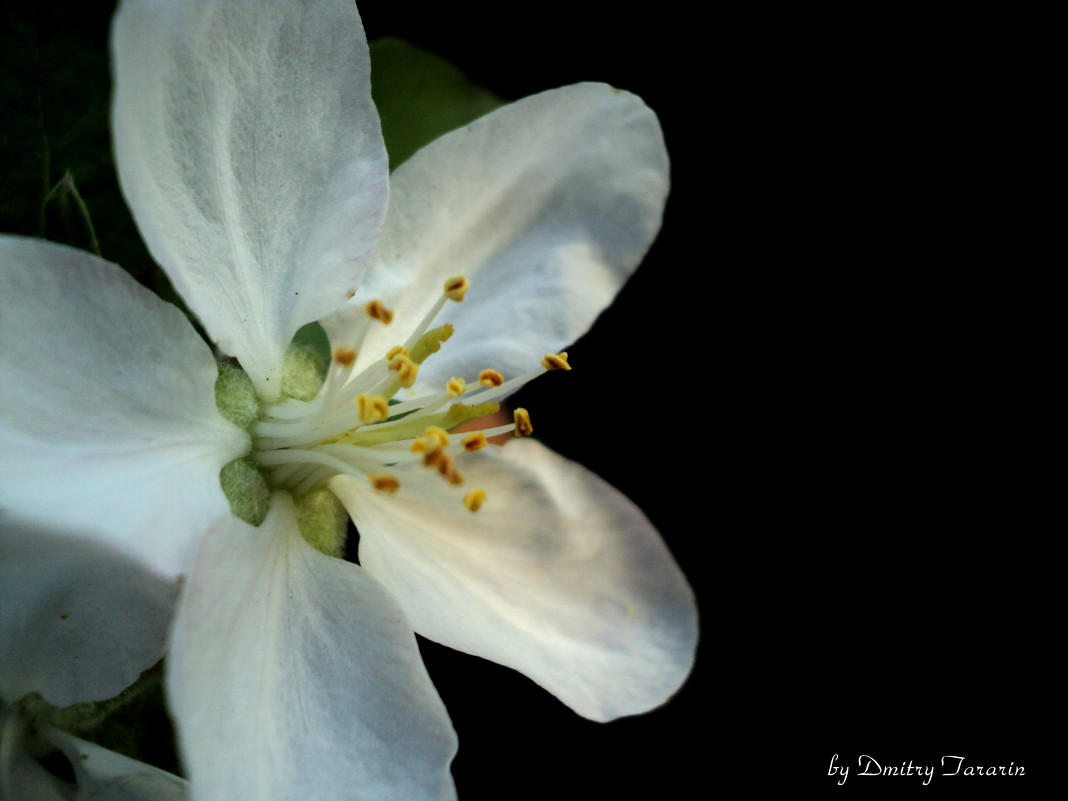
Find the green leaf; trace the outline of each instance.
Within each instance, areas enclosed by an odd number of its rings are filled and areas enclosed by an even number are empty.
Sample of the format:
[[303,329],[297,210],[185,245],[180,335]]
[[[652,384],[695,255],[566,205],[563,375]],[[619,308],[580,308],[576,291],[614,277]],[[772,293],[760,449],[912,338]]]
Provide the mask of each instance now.
[[462,126],[503,105],[504,101],[489,91],[474,84],[456,67],[449,62],[400,39],[389,37],[371,42],[372,80],[372,95],[381,117],[382,129],[390,161],[390,168],[394,169],[419,149],[443,134]]
[[166,299],[178,300],[164,274],[156,267],[141,240],[120,190],[112,155],[110,129],[111,80],[107,44],[112,7],[110,3],[56,4],[12,3],[0,13],[0,105],[5,116],[0,128],[0,161],[4,166],[5,181],[0,194],[0,232],[35,236],[96,253],[119,265]]

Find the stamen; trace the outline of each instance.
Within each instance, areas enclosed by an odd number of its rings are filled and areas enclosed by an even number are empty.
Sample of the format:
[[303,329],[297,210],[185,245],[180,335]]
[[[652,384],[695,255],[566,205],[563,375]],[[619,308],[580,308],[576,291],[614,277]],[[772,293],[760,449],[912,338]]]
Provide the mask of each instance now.
[[475,452],[484,448],[488,443],[486,435],[481,431],[476,431],[466,435],[461,439],[461,444],[466,452]]
[[514,430],[516,437],[527,436],[531,435],[533,430],[528,411],[521,407],[514,410],[514,421],[515,425]]
[[368,474],[368,478],[374,489],[391,494],[395,493],[399,488],[400,484],[394,476],[384,473],[379,474]]
[[510,434],[514,436],[514,424],[506,424],[502,425],[480,430],[485,435],[488,441],[495,437]]
[[[407,338],[355,375],[353,369],[360,356],[354,347],[337,346],[332,349],[331,364],[317,396],[304,403],[286,401],[269,407],[250,427],[258,462],[273,487],[286,489],[298,496],[322,485],[338,474],[365,477],[376,491],[393,494],[401,487],[396,472],[421,463],[455,486],[466,480],[457,465],[463,454],[481,451],[498,435],[531,436],[534,430],[527,409],[515,409],[512,425],[495,425],[505,419],[497,402],[547,370],[571,370],[567,353],[547,354],[532,371],[507,379],[492,367],[479,371],[477,385],[469,377],[453,376],[440,388],[408,393],[404,400],[395,400],[401,387],[410,388],[416,384],[421,365],[453,335],[453,326],[447,323],[431,329],[432,321],[449,301],[462,302],[471,283],[461,275],[445,281],[442,292],[414,329],[408,329]],[[367,316],[360,315],[360,325],[366,331],[377,321],[388,325],[395,315],[378,299],[366,305]],[[487,501],[484,489],[475,488],[463,495],[463,504],[474,513]],[[474,418],[483,418],[469,430],[451,440],[449,431]]]
[[442,428],[437,426],[429,426],[424,433],[425,438],[437,448],[444,448],[449,444],[450,438],[448,432]]
[[466,292],[470,287],[470,282],[462,275],[458,275],[447,280],[444,285],[444,293],[447,298],[456,302],[463,302]]
[[428,456],[423,462],[424,465],[429,465],[431,456],[440,451],[449,443],[449,431],[436,425],[432,425],[427,427],[423,434],[423,436],[411,443],[411,453],[424,453]]
[[478,380],[481,385],[488,387],[499,387],[504,381],[503,375],[498,371],[491,369],[486,369],[479,372]]
[[352,348],[342,346],[334,347],[333,354],[333,359],[335,363],[342,367],[347,368],[353,365],[357,356],[357,351]]
[[376,299],[367,304],[365,308],[366,313],[374,319],[386,325],[390,324],[393,318],[393,312],[384,306],[381,300]]
[[568,355],[565,351],[558,354],[548,354],[541,360],[541,364],[549,371],[558,370],[570,371],[572,367],[568,364],[567,357]]
[[386,419],[389,415],[389,409],[387,400],[381,396],[377,395],[372,395],[362,394],[356,397],[355,401],[360,420],[368,423]]
[[[462,275],[445,282],[443,295],[439,297],[410,335],[407,341],[407,346],[414,349],[414,345],[423,335],[432,321],[440,311],[448,300],[462,301],[464,294],[471,285]],[[450,325],[448,336],[452,333]],[[421,361],[421,357],[415,361]],[[437,349],[435,348],[426,355]]]
[[473,513],[478,511],[487,499],[487,496],[484,490],[480,488],[474,488],[464,496],[463,501],[466,508]]
[[403,354],[399,354],[392,358],[389,365],[389,370],[397,372],[397,380],[402,387],[409,388],[414,385],[418,372],[418,364],[409,357]]

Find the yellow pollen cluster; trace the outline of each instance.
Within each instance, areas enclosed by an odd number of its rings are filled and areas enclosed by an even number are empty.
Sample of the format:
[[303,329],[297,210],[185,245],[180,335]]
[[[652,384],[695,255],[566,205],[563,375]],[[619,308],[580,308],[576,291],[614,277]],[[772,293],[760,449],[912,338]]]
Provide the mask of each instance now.
[[571,368],[567,360],[568,355],[565,351],[558,354],[547,354],[541,361],[542,366],[551,371],[558,370],[570,371]]
[[464,300],[466,292],[470,287],[470,282],[462,274],[451,278],[446,281],[443,288],[445,296],[449,299],[456,302],[460,302]]
[[528,411],[524,408],[520,407],[515,409],[514,413],[515,433],[515,437],[528,436],[532,435],[533,430]]
[[423,453],[423,464],[436,470],[452,484],[459,484],[463,482],[463,475],[456,467],[453,459],[444,450],[450,440],[448,433],[443,428],[432,426],[426,429],[424,436],[415,440],[411,447],[412,453]]
[[488,387],[498,387],[503,384],[504,379],[501,373],[492,369],[485,369],[480,372],[478,378],[479,384]]
[[333,354],[333,358],[334,362],[343,367],[351,367],[355,362],[357,355],[357,351],[352,348],[342,346],[334,347]]
[[389,474],[382,473],[380,474],[368,474],[368,478],[374,489],[391,494],[395,493],[400,485],[396,478]]
[[487,498],[485,491],[480,488],[475,488],[465,495],[463,502],[467,509],[473,513],[479,510]]
[[409,388],[414,385],[418,372],[418,365],[407,355],[403,353],[399,353],[392,357],[389,363],[389,369],[397,373],[397,380],[402,387]]
[[424,436],[415,440],[410,448],[413,453],[426,453],[446,447],[449,443],[449,434],[443,429],[436,426],[430,426],[424,431]]
[[484,433],[480,431],[475,431],[464,436],[460,442],[466,452],[475,452],[484,448],[489,443]]
[[366,313],[374,319],[386,325],[390,324],[393,318],[393,312],[384,306],[381,300],[376,299],[367,304],[365,308]]
[[356,397],[355,401],[359,418],[365,422],[374,422],[386,419],[388,416],[388,403],[386,399],[379,395],[372,395],[362,394]]
[[466,391],[466,383],[462,378],[452,377],[446,384],[446,390],[450,396],[456,397],[462,394]]

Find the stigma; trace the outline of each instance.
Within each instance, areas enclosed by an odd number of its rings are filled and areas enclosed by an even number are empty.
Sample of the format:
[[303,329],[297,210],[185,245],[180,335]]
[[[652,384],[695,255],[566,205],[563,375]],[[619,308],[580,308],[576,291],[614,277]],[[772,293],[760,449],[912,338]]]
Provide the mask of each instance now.
[[[548,354],[526,374],[507,377],[489,364],[473,375],[454,375],[440,387],[428,387],[418,382],[421,365],[446,347],[454,329],[449,323],[432,328],[434,319],[447,302],[462,303],[472,284],[463,275],[446,280],[439,300],[423,318],[403,332],[406,336],[376,361],[356,370],[359,343],[335,343],[329,365],[314,365],[314,380],[307,375],[313,366],[294,346],[287,355],[287,375],[300,392],[286,392],[278,403],[256,403],[257,414],[246,414],[241,423],[251,433],[252,451],[242,462],[244,472],[257,469],[268,492],[287,491],[298,501],[311,493],[318,499],[331,479],[342,474],[353,477],[378,492],[404,503],[406,470],[425,470],[438,476],[447,495],[455,492],[455,502],[474,514],[494,500],[480,487],[469,486],[463,471],[464,459],[501,435],[529,436],[533,430],[527,410],[517,409],[512,423],[497,426],[492,418],[500,409],[500,401],[537,376],[551,370],[570,370],[566,353]],[[399,328],[404,322],[379,299],[365,304],[366,324]],[[222,481],[235,513],[258,525],[240,512],[226,480]]]

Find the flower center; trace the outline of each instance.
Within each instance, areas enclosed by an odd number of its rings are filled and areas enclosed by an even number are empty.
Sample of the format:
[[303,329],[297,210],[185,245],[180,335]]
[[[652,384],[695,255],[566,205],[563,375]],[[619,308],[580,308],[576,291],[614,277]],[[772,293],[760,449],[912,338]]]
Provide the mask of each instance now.
[[[524,383],[550,370],[569,370],[566,353],[547,355],[536,370],[506,380],[499,372],[489,367],[472,376],[453,376],[441,389],[412,391],[406,399],[397,396],[415,386],[421,364],[436,353],[453,334],[453,325],[429,327],[446,302],[462,302],[470,284],[462,275],[446,282],[440,299],[404,341],[375,362],[356,372],[357,351],[349,346],[334,346],[330,364],[324,368],[320,359],[301,347],[291,346],[285,360],[282,400],[272,404],[261,403],[246,375],[234,365],[222,363],[216,390],[217,403],[224,416],[251,432],[253,452],[223,468],[221,482],[235,514],[256,526],[265,518],[273,491],[288,490],[296,501],[305,538],[321,550],[340,556],[348,516],[326,484],[334,476],[347,475],[369,483],[376,491],[404,496],[404,471],[423,468],[435,471],[469,511],[476,512],[489,500],[483,488],[467,486],[459,465],[464,454],[482,449],[492,437],[504,434],[528,435],[533,431],[526,410],[516,409],[511,425],[492,425],[488,418],[499,411],[499,401],[518,390]],[[394,314],[378,300],[366,305],[365,325],[391,325]],[[474,429],[461,436],[453,430],[471,420]]]

